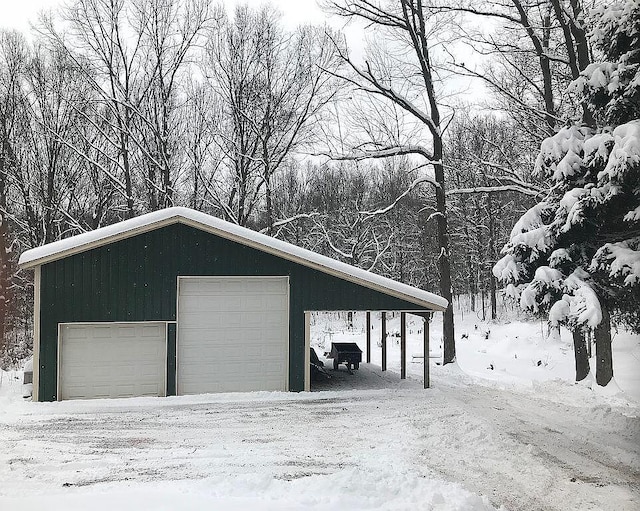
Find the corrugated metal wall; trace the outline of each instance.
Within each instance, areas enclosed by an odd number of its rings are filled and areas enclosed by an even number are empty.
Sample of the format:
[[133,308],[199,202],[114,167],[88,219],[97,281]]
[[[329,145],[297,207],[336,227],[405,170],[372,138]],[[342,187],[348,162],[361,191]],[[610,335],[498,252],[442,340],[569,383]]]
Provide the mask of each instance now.
[[[304,390],[304,310],[388,310],[417,309],[410,303],[357,285],[312,269],[182,224],[175,224],[43,265],[41,277],[40,401],[56,400],[58,323],[71,322],[176,320],[177,277],[181,275],[249,276],[256,275],[290,276],[290,390],[297,391]],[[175,393],[175,326],[169,326],[168,395]]]

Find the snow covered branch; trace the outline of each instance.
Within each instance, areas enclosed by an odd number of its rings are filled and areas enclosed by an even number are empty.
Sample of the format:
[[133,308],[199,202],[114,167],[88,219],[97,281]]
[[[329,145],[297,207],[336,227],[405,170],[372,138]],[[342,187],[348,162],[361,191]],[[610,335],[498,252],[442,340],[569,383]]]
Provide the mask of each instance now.
[[489,186],[481,186],[469,188],[459,188],[446,191],[447,195],[460,195],[464,194],[487,193],[515,192],[534,197],[539,197],[542,191],[533,190],[529,188],[525,188],[516,184],[510,184],[512,185]]
[[407,146],[387,147],[379,149],[367,149],[355,150],[352,152],[343,154],[321,153],[316,153],[317,156],[325,156],[336,161],[361,161],[369,159],[377,159],[408,155],[419,155],[425,157],[431,164],[439,164],[439,161],[434,160],[432,153],[421,146],[413,145],[405,145]]

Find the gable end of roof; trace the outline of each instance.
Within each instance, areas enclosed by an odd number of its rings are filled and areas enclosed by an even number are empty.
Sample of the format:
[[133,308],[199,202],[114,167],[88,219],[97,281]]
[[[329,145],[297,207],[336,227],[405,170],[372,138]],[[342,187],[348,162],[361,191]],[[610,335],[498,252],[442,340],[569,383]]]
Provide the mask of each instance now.
[[26,251],[20,257],[19,264],[21,268],[31,268],[170,225],[180,223],[271,254],[406,301],[431,310],[444,311],[448,304],[447,300],[435,294],[407,285],[310,251],[271,237],[188,208],[174,207],[147,214]]

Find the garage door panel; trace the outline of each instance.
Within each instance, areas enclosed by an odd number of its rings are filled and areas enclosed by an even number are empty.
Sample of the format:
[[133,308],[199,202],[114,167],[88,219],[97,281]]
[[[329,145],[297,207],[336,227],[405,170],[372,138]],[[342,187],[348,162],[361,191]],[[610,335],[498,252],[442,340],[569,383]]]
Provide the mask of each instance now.
[[[248,364],[253,360],[262,365],[268,362],[279,362],[286,354],[283,352],[275,352],[262,346],[246,346],[239,350],[237,345],[227,345],[221,344],[214,348],[208,347],[205,349],[196,348],[200,354],[196,356],[187,353],[192,350],[188,347],[185,348],[180,359],[180,366],[191,364],[197,365],[205,362],[213,368],[220,364],[219,360],[223,359],[226,365],[236,360]],[[184,368],[187,372],[190,368]]]
[[217,295],[227,296],[236,294],[257,293],[286,295],[288,291],[282,284],[283,278],[277,277],[187,277],[181,279],[181,296],[198,295],[210,296]]
[[[251,296],[239,297],[219,295],[193,296],[181,297],[181,307],[190,314],[197,314],[211,310],[208,304],[209,299],[213,299],[217,301],[216,313],[232,313],[238,311],[260,313],[268,309],[271,313],[279,311],[285,313],[287,312],[287,308],[282,306],[282,302],[286,300],[286,295],[256,296]],[[273,307],[278,305],[280,305],[279,309]]]
[[288,354],[288,281],[286,277],[273,278],[255,277],[244,278],[204,277],[181,279],[179,285],[178,314],[178,393],[185,394],[216,392],[265,390],[287,390]]
[[61,399],[147,396],[164,396],[166,392],[166,325],[162,323],[113,323],[111,324],[74,324],[62,325],[60,343],[59,391]]
[[[261,365],[248,365],[239,363],[229,365],[229,373],[233,373],[239,376],[215,380],[208,382],[206,392],[210,393],[221,392],[248,392],[267,387],[273,387],[278,388],[281,384],[282,379],[281,372],[285,369],[281,366],[276,368],[272,374],[265,374]],[[201,382],[195,381],[187,381],[181,384],[181,394],[195,394],[203,392]]]
[[[242,335],[238,335],[238,329],[244,325],[240,322],[235,329],[228,327],[220,331],[204,329],[186,329],[180,331],[180,342],[181,348],[190,347],[201,347],[201,352],[205,352],[209,348],[214,350],[223,345],[228,345],[233,346],[235,350],[239,344],[246,348],[251,346],[267,348],[269,352],[274,352],[282,353],[286,351],[286,346],[273,346],[283,340],[279,332],[265,329],[263,324],[260,328],[242,328]],[[265,347],[265,340],[269,345]],[[198,352],[193,354],[197,356]],[[279,327],[283,325],[278,324]]]
[[[237,321],[232,318],[221,318],[219,323],[213,325],[200,328],[180,328],[180,343],[199,343],[203,339],[214,339],[218,342],[228,342],[232,343],[245,338],[264,339],[276,341],[282,338],[281,332],[288,325],[283,321],[279,322],[241,321]],[[244,336],[238,334],[238,329],[242,329]],[[221,322],[225,319],[225,325],[221,327]]]

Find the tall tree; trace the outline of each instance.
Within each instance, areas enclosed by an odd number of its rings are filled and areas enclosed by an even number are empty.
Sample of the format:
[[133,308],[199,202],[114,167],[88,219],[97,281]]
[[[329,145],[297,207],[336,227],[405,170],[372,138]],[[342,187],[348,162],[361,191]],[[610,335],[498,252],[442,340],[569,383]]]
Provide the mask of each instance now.
[[[495,275],[510,284],[509,291],[519,297],[521,306],[537,312],[548,312],[551,323],[564,323],[579,333],[575,338],[577,363],[583,357],[584,330],[593,330],[596,344],[596,380],[599,385],[607,385],[613,376],[611,345],[611,321],[637,316],[640,299],[640,195],[638,185],[640,181],[640,52],[640,1],[628,0],[592,10],[592,42],[598,53],[598,61],[586,67],[573,85],[598,123],[597,127],[569,126],[544,141],[536,165],[536,171],[550,180],[552,185],[545,200],[531,208],[514,226],[510,240],[503,250],[505,255],[494,268]],[[636,319],[631,326],[637,330],[640,326]]]
[[74,0],[61,10],[61,29],[52,18],[41,18],[41,31],[47,38],[47,42],[65,52],[77,71],[82,73],[93,94],[91,108],[79,112],[94,129],[87,132],[80,144],[62,138],[63,142],[108,180],[121,204],[114,205],[124,216],[131,217],[141,210],[151,210],[173,204],[174,187],[179,175],[182,152],[177,142],[179,130],[182,126],[179,111],[184,104],[179,95],[181,81],[191,63],[189,59],[201,33],[217,11],[210,9],[207,0]]
[[147,22],[140,27],[144,36],[142,42],[147,59],[144,68],[149,89],[136,112],[136,145],[144,155],[145,176],[148,209],[155,210],[174,205],[177,183],[181,179],[184,168],[184,149],[181,145],[185,123],[194,121],[185,117],[184,81],[191,68],[190,61],[194,56],[195,49],[201,46],[204,33],[215,18],[221,15],[218,11],[209,7],[209,2],[201,0],[138,0],[132,3],[137,18]]
[[446,202],[446,187],[443,157],[442,120],[438,95],[436,89],[436,77],[432,60],[432,12],[422,0],[397,0],[390,2],[381,2],[374,0],[358,0],[342,1],[336,0],[323,3],[329,11],[346,18],[363,20],[380,33],[385,33],[389,41],[402,45],[408,59],[402,63],[403,71],[395,74],[393,67],[397,59],[380,52],[359,65],[342,50],[340,54],[352,72],[350,76],[342,75],[345,79],[364,92],[375,95],[394,104],[420,124],[429,139],[427,143],[413,141],[400,145],[394,140],[370,140],[360,145],[349,154],[335,155],[336,159],[359,160],[405,155],[424,160],[433,170],[434,176],[431,180],[434,185],[436,198],[436,211],[432,216],[436,223],[439,252],[438,263],[440,282],[439,293],[450,302],[444,315],[443,339],[445,364],[455,361],[455,346],[448,225]]
[[23,68],[26,62],[26,43],[21,35],[15,32],[2,32],[0,34],[0,353],[3,349],[5,344],[5,334],[11,322],[11,301],[10,291],[13,272],[12,270],[10,221],[8,208],[8,199],[10,180],[15,171],[17,156],[15,152],[15,135],[20,117],[21,89],[20,78],[23,74]]
[[295,150],[310,142],[319,122],[321,111],[333,98],[337,92],[336,79],[332,74],[340,64],[333,50],[331,32],[325,28],[305,26],[289,31],[283,28],[279,13],[269,6],[254,10],[245,5],[237,7],[231,19],[225,17],[212,33],[208,43],[205,68],[209,84],[221,101],[227,121],[220,132],[221,148],[226,155],[226,164],[229,171],[228,190],[216,199],[224,217],[243,226],[251,222],[266,226],[266,231],[272,233],[276,221],[273,205],[272,182],[275,174],[281,169]]
[[[554,133],[556,127],[566,119],[573,117],[579,108],[565,93],[567,85],[578,77],[590,62],[590,53],[585,28],[584,10],[582,0],[508,0],[504,2],[457,0],[438,2],[438,11],[462,13],[464,17],[460,27],[463,37],[476,54],[484,57],[484,66],[474,66],[468,62],[457,61],[453,64],[457,71],[482,79],[492,90],[497,101],[494,106],[504,109],[505,113],[520,123],[520,129],[524,130],[537,142]],[[581,112],[582,120],[588,124],[592,123],[591,113],[588,109]]]

